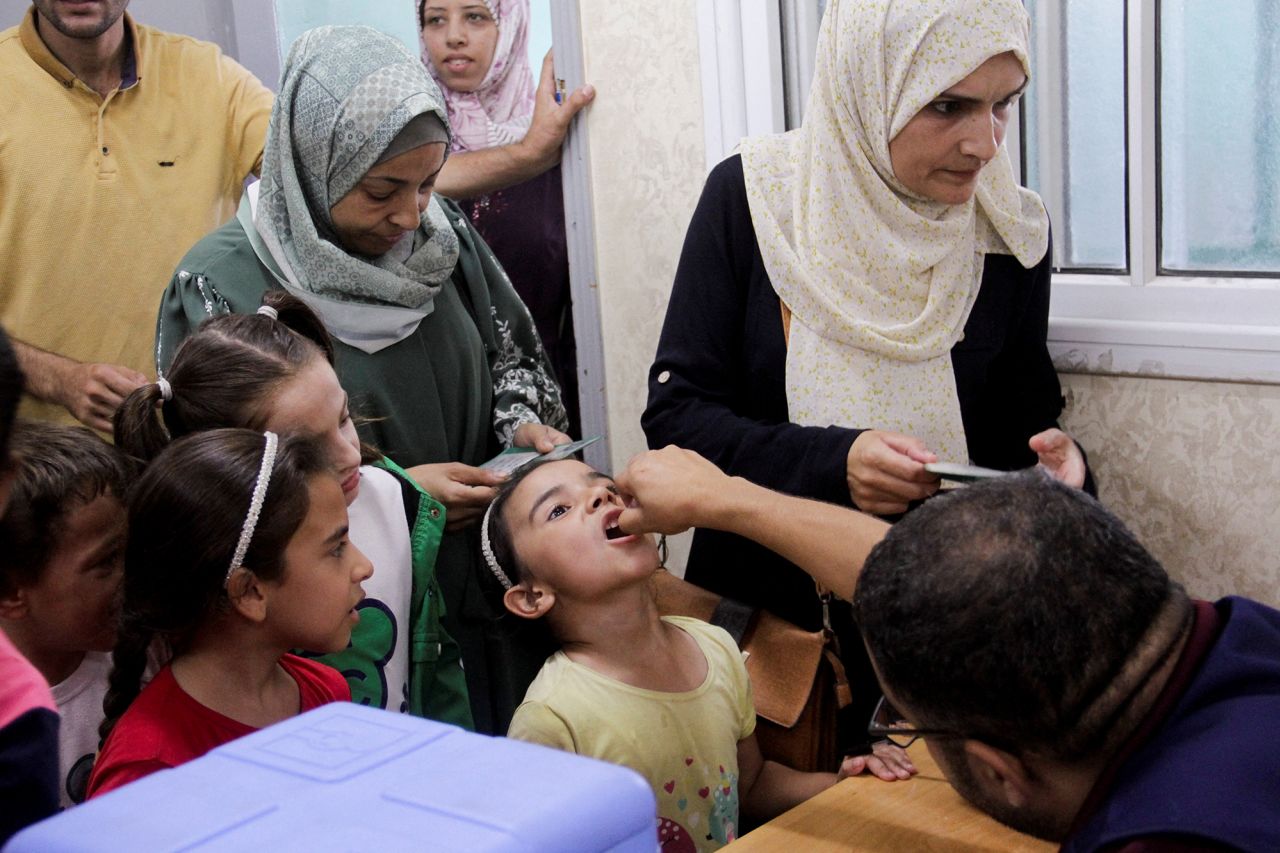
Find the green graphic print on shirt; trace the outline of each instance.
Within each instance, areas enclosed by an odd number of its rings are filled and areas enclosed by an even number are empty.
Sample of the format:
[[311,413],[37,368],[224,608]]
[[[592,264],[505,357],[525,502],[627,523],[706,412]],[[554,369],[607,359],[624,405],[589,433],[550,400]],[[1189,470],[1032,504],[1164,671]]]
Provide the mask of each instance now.
[[357,605],[356,610],[360,618],[353,630],[348,647],[341,652],[322,655],[299,652],[339,671],[348,682],[354,703],[405,713],[408,709],[406,685],[396,685],[394,691],[399,703],[392,706],[392,688],[387,684],[386,668],[395,650],[398,630],[394,614],[381,600],[366,598]]

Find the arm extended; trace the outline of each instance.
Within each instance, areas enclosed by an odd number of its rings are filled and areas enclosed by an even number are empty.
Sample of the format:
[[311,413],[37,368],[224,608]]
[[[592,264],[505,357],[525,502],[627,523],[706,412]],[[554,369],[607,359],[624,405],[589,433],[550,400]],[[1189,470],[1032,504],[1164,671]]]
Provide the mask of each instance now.
[[617,478],[618,487],[633,499],[632,506],[623,512],[618,524],[627,532],[675,533],[694,526],[722,530],[749,538],[796,564],[841,598],[850,600],[860,570],[872,547],[887,533],[888,523],[845,507],[777,493],[738,477],[731,477],[694,452],[673,447],[638,455]]

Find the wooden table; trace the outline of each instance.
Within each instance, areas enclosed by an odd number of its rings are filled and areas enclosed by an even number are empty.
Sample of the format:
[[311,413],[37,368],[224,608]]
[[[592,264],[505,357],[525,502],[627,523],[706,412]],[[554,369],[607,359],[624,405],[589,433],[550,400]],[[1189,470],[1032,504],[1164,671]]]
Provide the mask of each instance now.
[[984,851],[1054,851],[1057,846],[1009,829],[968,804],[950,786],[921,741],[908,750],[920,773],[910,780],[887,783],[865,775],[843,781],[742,837],[726,848],[733,853],[771,852],[784,853],[846,853],[850,851],[943,851],[965,853]]

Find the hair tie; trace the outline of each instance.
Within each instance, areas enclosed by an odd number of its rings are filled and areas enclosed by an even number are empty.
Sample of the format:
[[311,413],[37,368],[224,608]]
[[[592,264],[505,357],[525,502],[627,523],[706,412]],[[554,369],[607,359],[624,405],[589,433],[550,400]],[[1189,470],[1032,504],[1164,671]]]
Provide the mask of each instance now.
[[171,384],[165,378],[161,377],[156,380],[156,385],[160,393],[162,402],[167,402],[173,399],[173,390]]
[[224,587],[229,583],[230,577],[236,569],[241,567],[250,545],[264,501],[273,469],[278,443],[278,436],[273,432],[268,431],[264,433],[265,441],[262,459],[253,490],[249,506],[235,551],[224,581]]
[[262,305],[257,309],[256,314],[263,315],[268,317],[273,320],[278,320],[279,316],[279,313],[277,309],[268,305]]
[[489,524],[494,505],[491,501],[482,519],[481,530],[481,546],[482,554],[488,567],[502,585],[505,590],[510,590],[514,584],[500,566],[493,552],[489,535]]

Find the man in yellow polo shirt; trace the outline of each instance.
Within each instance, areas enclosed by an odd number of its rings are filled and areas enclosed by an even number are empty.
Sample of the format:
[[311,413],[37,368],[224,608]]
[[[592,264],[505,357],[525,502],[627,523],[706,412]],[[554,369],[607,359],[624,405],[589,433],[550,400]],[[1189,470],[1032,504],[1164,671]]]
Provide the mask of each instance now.
[[19,25],[0,33],[0,321],[12,334],[30,394],[20,411],[27,416],[67,421],[70,415],[94,428],[110,430],[110,417],[122,398],[154,372],[153,344],[158,302],[178,260],[198,239],[233,216],[246,176],[259,170],[273,95],[250,73],[209,43],[136,24],[125,12],[129,0],[36,0]]

